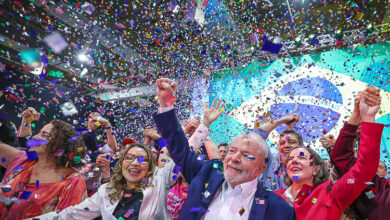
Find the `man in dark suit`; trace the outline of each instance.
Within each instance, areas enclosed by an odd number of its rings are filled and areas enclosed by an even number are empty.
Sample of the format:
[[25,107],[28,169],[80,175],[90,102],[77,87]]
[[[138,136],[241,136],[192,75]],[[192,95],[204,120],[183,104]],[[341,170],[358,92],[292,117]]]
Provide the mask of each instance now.
[[[241,136],[233,141],[223,162],[216,160],[202,161],[198,159],[197,155],[190,150],[187,140],[176,116],[173,106],[175,98],[176,83],[169,79],[159,79],[157,82],[157,93],[160,105],[159,113],[153,116],[159,130],[162,135],[168,141],[168,149],[172,158],[190,185],[188,192],[188,198],[184,203],[179,215],[179,219],[203,219],[207,220],[228,219],[296,219],[294,209],[287,204],[283,199],[272,192],[266,190],[258,183],[257,178],[266,168],[265,161],[268,154],[268,148],[265,141],[259,135],[252,133]],[[209,109],[206,104],[203,123],[209,127],[222,112],[221,109],[223,105],[220,100],[219,104],[213,103]]]

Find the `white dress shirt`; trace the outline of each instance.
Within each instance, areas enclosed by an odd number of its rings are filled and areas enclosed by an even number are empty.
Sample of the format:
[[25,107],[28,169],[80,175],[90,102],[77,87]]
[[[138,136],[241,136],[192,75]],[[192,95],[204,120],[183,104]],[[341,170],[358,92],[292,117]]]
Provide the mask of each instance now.
[[242,219],[248,219],[249,217],[258,182],[257,177],[255,179],[249,182],[244,183],[237,186],[233,189],[230,184],[226,181],[222,184],[221,188],[214,198],[209,207],[208,211],[203,218],[205,220],[214,220],[221,219],[226,220],[233,219],[231,220]]

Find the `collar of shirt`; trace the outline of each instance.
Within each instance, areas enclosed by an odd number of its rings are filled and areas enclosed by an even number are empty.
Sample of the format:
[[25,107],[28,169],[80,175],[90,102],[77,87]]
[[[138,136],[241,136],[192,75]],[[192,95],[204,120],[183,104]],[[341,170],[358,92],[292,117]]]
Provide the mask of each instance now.
[[230,184],[226,180],[222,186],[222,189],[223,197],[228,195],[230,192],[238,190],[241,194],[241,198],[244,199],[245,199],[252,194],[251,193],[255,192],[257,188],[258,181],[257,178],[256,178],[251,181],[244,183],[241,184],[236,186],[235,189],[232,188]]
[[[286,189],[284,193],[285,198],[286,196],[287,202],[290,206],[293,206],[295,198],[294,200],[294,198],[292,194],[292,185]],[[299,193],[299,192],[300,191],[296,192]]]

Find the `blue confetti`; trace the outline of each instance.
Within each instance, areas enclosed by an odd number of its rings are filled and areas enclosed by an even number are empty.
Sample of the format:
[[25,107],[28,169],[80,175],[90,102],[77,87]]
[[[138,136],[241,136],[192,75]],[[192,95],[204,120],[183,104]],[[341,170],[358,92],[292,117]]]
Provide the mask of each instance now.
[[28,200],[32,194],[32,192],[30,191],[24,190],[20,196],[19,198],[21,199]]
[[158,141],[160,149],[164,147],[167,147],[168,145],[167,140],[165,139],[159,139]]
[[28,160],[38,160],[38,156],[36,152],[37,151],[27,151],[27,154]]
[[30,148],[34,146],[38,146],[47,144],[49,142],[46,140],[30,139],[27,143],[27,148]]
[[67,141],[71,142],[76,140],[80,137],[79,136],[75,136],[71,138]]
[[138,158],[137,156],[138,163],[140,163],[144,162],[144,157],[143,156],[139,156]]
[[181,167],[177,165],[176,164],[172,171],[173,173],[178,174],[181,169]]
[[194,207],[189,211],[192,212],[197,212],[201,210],[201,207]]

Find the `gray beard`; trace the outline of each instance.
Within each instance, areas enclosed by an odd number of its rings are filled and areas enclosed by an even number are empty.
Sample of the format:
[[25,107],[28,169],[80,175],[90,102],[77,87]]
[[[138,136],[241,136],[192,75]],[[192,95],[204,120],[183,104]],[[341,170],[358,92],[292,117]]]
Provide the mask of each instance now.
[[[241,182],[244,180],[248,180],[246,182],[252,181],[254,179],[249,180],[248,181],[249,177],[254,176],[254,174],[256,171],[256,169],[255,169],[250,172],[246,172],[244,171],[240,174],[233,177],[235,178],[229,178],[226,173],[225,171],[224,173],[224,177],[225,179],[229,184]],[[256,176],[255,178],[257,178]]]

